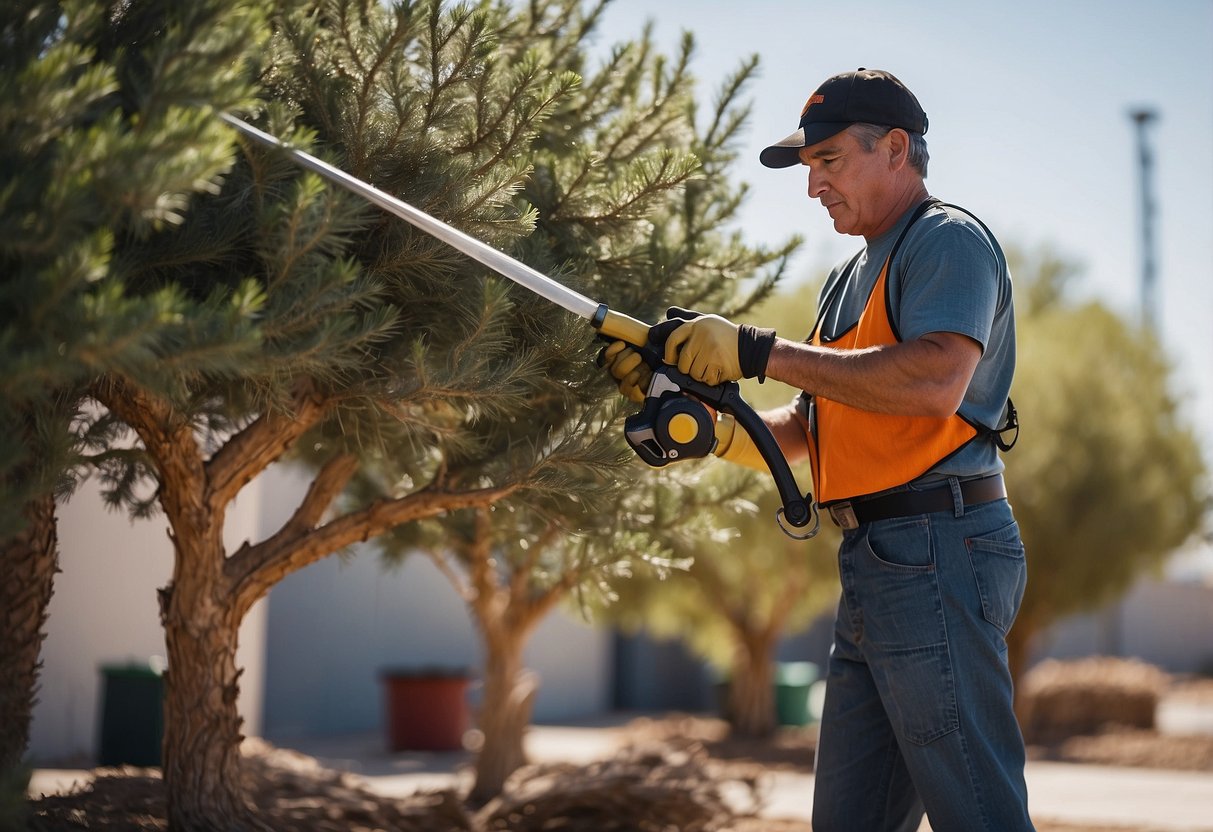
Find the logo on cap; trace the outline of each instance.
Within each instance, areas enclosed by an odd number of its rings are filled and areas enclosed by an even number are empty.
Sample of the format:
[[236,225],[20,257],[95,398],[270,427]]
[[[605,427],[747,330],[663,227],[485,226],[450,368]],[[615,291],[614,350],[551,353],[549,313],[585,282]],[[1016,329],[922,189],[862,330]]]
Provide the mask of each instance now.
[[813,104],[821,104],[825,102],[824,96],[820,94],[813,94],[808,100],[804,106],[800,115],[802,119],[807,112]]

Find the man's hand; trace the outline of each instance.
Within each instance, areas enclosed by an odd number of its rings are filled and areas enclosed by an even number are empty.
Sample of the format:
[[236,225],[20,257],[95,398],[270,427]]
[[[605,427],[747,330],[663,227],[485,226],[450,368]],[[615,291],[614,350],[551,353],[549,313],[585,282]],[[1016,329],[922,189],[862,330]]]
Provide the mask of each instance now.
[[697,380],[712,385],[758,376],[761,381],[765,379],[765,369],[775,338],[775,330],[764,330],[749,326],[739,326],[717,315],[702,315],[681,325],[670,333],[666,341],[664,359],[669,364],[676,364],[679,370]]
[[669,335],[666,341],[664,357],[666,363],[677,366],[680,371],[706,384],[716,385],[724,381],[732,381],[742,377],[737,346],[738,327],[718,315],[703,315],[680,326]]
[[606,367],[617,383],[620,393],[633,402],[643,403],[647,389],[652,377],[652,372],[639,353],[625,342],[620,339],[609,344],[599,356],[599,364]]

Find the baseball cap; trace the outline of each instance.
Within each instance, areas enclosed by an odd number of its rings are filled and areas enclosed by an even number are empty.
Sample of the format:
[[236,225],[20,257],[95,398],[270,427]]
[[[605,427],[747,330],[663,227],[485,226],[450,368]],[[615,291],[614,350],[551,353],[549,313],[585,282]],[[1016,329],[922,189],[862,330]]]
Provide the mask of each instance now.
[[916,98],[905,85],[889,72],[861,68],[853,72],[841,73],[826,80],[807,101],[801,114],[799,127],[795,132],[766,148],[760,154],[760,161],[767,167],[780,168],[800,164],[799,150],[829,138],[855,123],[867,123],[904,129],[911,133],[925,134],[928,126],[927,117]]

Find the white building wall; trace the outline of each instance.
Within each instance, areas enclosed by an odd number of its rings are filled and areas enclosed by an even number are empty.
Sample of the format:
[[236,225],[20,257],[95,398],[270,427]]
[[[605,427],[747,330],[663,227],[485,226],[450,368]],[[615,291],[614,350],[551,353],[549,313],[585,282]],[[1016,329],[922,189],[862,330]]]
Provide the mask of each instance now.
[[[287,577],[270,592],[266,640],[264,736],[273,741],[379,731],[384,721],[380,673],[386,668],[465,668],[477,679],[482,662],[480,642],[466,607],[448,581],[425,555],[414,555],[395,567],[386,567],[373,543],[354,547],[345,557],[330,557]],[[611,688],[611,635],[559,610],[537,627],[524,656],[528,667],[539,674],[541,682],[533,715],[538,722],[595,715],[609,709]],[[276,527],[304,495],[306,479],[288,468],[267,470],[262,515],[269,527]],[[474,709],[479,688],[474,683],[468,696]]]
[[[477,679],[482,662],[479,641],[466,607],[445,578],[425,555],[414,555],[395,568],[386,568],[373,545],[363,545],[347,558],[323,560],[283,580],[270,594],[267,645],[264,735],[278,742],[304,737],[381,731],[383,723],[381,672],[389,667],[466,669]],[[610,635],[562,612],[555,612],[538,627],[524,656],[528,667],[539,674],[541,683],[533,714],[538,722],[598,714],[610,707]],[[478,686],[474,683],[468,696],[474,709],[478,699]]]
[[1158,666],[1171,673],[1207,673],[1213,670],[1213,583],[1146,578],[1141,580],[1121,599],[1100,611],[1068,617],[1050,628],[1035,652],[1035,658],[1073,659],[1093,655],[1114,655],[1138,659]]
[[610,710],[613,684],[613,636],[607,629],[594,627],[579,615],[561,610],[552,614],[537,628],[525,655],[528,667],[538,673],[541,685],[535,704],[534,720],[539,723],[571,720],[603,713]]
[[[331,557],[287,578],[248,614],[241,630],[238,663],[242,668],[240,706],[246,735],[280,738],[378,730],[383,720],[378,673],[385,667],[459,666],[476,674],[480,663],[479,644],[463,603],[428,560],[418,555],[396,570],[384,570],[372,546],[361,546],[351,558]],[[37,764],[90,764],[97,757],[103,665],[146,661],[166,654],[156,592],[171,580],[172,551],[163,517],[140,522],[104,507],[97,484],[89,482],[59,512],[60,564],[43,645],[40,685],[31,728],[30,758]],[[537,629],[525,657],[543,681],[534,712],[537,720],[564,719],[601,712],[610,705],[610,636],[558,611]],[[308,480],[288,467],[274,467],[248,486],[229,512],[225,541],[231,552],[245,540],[260,540],[280,526],[302,499]]]
[[[56,577],[42,651],[43,666],[33,716],[29,754],[35,764],[66,763],[90,764],[97,756],[100,727],[101,667],[108,664],[143,663],[166,652],[159,616],[158,590],[170,581],[173,559],[164,517],[134,522],[124,513],[106,510],[95,482],[88,482],[58,512],[61,573]],[[241,629],[238,662],[244,669],[239,705],[246,735],[257,736],[261,730],[265,605],[262,601],[250,611]],[[251,484],[229,512],[225,538],[229,548],[259,534],[260,484]]]
[[1121,627],[1126,655],[1143,657],[1169,671],[1182,673],[1213,672],[1213,585],[1152,580],[1147,580],[1137,584],[1123,602]]
[[346,559],[328,558],[288,577],[271,591],[269,601],[264,727],[267,739],[276,740],[371,731],[380,724],[378,672],[386,666],[470,667],[475,661],[475,642],[470,622],[439,573],[415,558],[398,571],[383,572],[371,547],[363,546],[355,556]]

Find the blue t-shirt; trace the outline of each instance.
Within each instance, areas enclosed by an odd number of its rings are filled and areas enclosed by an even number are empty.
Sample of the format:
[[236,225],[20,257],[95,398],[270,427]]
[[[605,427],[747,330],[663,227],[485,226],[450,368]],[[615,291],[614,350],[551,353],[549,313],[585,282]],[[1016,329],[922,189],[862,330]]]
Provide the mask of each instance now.
[[[981,344],[982,354],[958,412],[970,421],[991,428],[1001,427],[1015,366],[1015,333],[1011,282],[1004,254],[994,237],[969,213],[940,204],[927,210],[909,229],[891,265],[888,280],[890,320],[902,341],[910,341],[932,332],[956,332],[967,336]],[[821,336],[828,342],[856,324],[894,244],[915,211],[910,208],[889,231],[868,243],[867,247],[830,271],[819,304],[829,299],[829,308],[819,311]],[[1004,467],[991,436],[980,436],[917,481],[924,482],[955,476],[963,479],[999,473]]]

